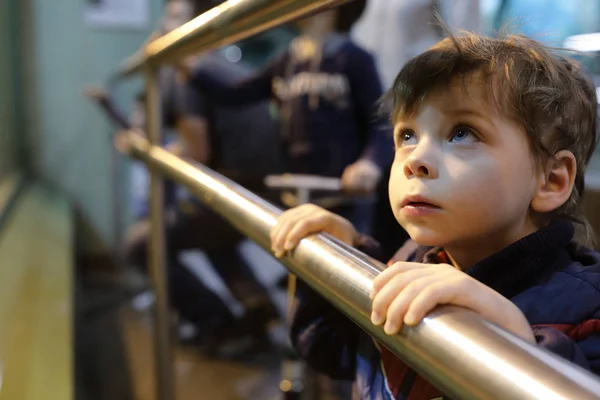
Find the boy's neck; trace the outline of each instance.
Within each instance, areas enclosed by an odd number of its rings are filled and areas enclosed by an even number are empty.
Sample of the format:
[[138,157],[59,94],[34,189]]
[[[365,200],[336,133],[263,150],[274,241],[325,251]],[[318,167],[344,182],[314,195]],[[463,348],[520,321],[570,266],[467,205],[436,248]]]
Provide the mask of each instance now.
[[537,231],[540,228],[536,226],[530,221],[525,221],[522,225],[506,231],[502,231],[468,243],[457,243],[444,246],[444,250],[448,255],[452,263],[455,267],[463,270],[467,270],[479,262],[500,251],[519,240]]

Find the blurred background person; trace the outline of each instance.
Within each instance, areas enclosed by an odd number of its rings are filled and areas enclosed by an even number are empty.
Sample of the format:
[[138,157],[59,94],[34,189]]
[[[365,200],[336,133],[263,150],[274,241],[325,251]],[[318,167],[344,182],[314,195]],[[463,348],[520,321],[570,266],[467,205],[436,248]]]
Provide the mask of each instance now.
[[[267,292],[239,252],[238,247],[244,237],[226,221],[179,188],[177,196],[168,191],[166,233],[169,286],[172,304],[185,321],[191,322],[196,329],[192,342],[213,353],[226,352],[240,344],[253,344],[264,341],[267,326],[278,319],[278,314]],[[275,145],[277,126],[271,118],[268,101],[233,112],[214,106],[209,98],[179,80],[177,67],[165,67],[160,70],[163,121],[166,127],[174,128],[171,138],[166,140],[168,149],[175,154],[206,165],[230,176],[252,190],[260,191],[263,175],[278,171],[278,149]],[[244,307],[243,319],[238,319],[219,295],[210,290],[180,259],[182,252],[190,250],[203,250],[234,298]],[[165,34],[216,5],[218,1],[169,0],[165,6],[165,13],[158,31],[152,37]],[[125,257],[130,264],[146,266],[149,236],[149,221],[147,217],[147,207],[143,207],[139,220],[129,231],[125,243]],[[216,52],[207,56],[215,63],[214,71],[226,79],[236,79],[249,73],[249,68],[239,63],[232,63]],[[137,125],[144,126],[143,96],[139,96],[140,104],[135,115]],[[136,174],[143,183],[145,172]]]
[[233,82],[222,79],[210,71],[210,61],[202,60],[190,74],[190,82],[214,100],[229,106],[239,106],[270,98],[276,100],[280,110],[281,140],[284,150],[286,172],[333,177],[341,177],[344,187],[351,191],[372,191],[381,177],[382,167],[392,161],[391,129],[386,117],[379,114],[378,102],[382,94],[379,78],[371,55],[352,42],[347,34],[355,21],[359,18],[365,5],[365,1],[355,1],[342,6],[337,9],[325,11],[299,23],[302,34],[292,42],[288,50],[251,77]]
[[[285,162],[285,172],[341,178],[344,189],[351,192],[372,192],[381,178],[383,168],[391,162],[393,146],[390,123],[379,111],[379,101],[383,92],[372,56],[352,41],[348,34],[353,25],[363,12],[365,1],[355,1],[317,14],[298,23],[301,33],[290,45],[287,51],[270,62],[267,66],[248,78],[235,81],[223,79],[210,70],[210,60],[201,60],[189,74],[189,82],[212,99],[228,106],[241,106],[272,97],[279,106],[280,136]],[[333,211],[355,222],[364,232],[370,229],[373,203],[349,203],[332,207]],[[320,395],[329,398],[348,398],[351,390],[350,384],[337,383],[319,375],[317,379]]]

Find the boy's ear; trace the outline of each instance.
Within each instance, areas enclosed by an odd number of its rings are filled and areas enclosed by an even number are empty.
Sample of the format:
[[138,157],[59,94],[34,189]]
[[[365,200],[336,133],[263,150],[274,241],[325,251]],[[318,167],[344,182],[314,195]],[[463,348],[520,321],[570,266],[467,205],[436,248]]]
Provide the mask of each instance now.
[[547,213],[555,210],[562,206],[569,198],[572,192],[577,171],[577,166],[575,157],[572,152],[565,150],[561,150],[555,154],[555,156],[548,161],[544,169],[540,173],[536,192],[531,204],[532,209],[539,213]]

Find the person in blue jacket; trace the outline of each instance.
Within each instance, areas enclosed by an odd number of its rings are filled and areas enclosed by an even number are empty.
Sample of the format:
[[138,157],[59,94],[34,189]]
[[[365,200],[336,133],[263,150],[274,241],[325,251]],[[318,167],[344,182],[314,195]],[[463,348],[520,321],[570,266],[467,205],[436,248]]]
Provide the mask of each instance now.
[[299,23],[302,34],[292,42],[288,50],[273,60],[264,68],[253,76],[234,83],[221,79],[210,71],[210,60],[200,61],[189,73],[189,81],[213,100],[229,106],[238,106],[269,98],[274,99],[279,106],[281,122],[281,138],[287,162],[287,172],[309,174],[341,178],[347,189],[370,191],[375,187],[383,169],[391,163],[393,146],[389,121],[379,113],[379,100],[383,92],[375,65],[371,55],[351,41],[347,33],[361,14],[365,5],[365,0],[348,3],[338,8],[322,12]]
[[[468,309],[525,341],[543,347],[596,374],[600,374],[600,254],[590,248],[592,232],[580,209],[586,168],[597,144],[597,96],[592,84],[575,63],[558,52],[523,36],[492,38],[469,34],[449,37],[407,63],[397,77],[390,93],[393,107],[395,154],[389,185],[389,196],[396,219],[412,238],[373,282],[371,320],[388,334],[396,334],[405,326],[416,326],[436,305],[449,304]],[[428,382],[306,287],[299,291],[291,335],[299,354],[317,369],[335,378],[354,379],[359,399],[395,399],[426,400],[444,395]],[[278,257],[293,249],[302,238],[311,233],[326,232],[346,243],[372,252],[373,242],[358,233],[349,221],[311,204],[284,212],[271,234],[273,251]]]

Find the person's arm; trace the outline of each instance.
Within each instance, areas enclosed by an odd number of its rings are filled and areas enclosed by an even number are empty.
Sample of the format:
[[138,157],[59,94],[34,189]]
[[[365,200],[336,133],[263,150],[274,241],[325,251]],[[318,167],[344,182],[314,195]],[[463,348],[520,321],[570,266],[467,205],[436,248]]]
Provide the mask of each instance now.
[[205,95],[213,101],[225,106],[241,106],[253,103],[270,98],[272,94],[272,79],[277,68],[284,62],[285,54],[270,62],[262,69],[248,77],[231,82],[230,74],[222,74],[223,63],[218,59],[211,57],[200,60],[189,76],[189,82]]
[[380,81],[373,58],[369,53],[353,45],[349,59],[347,73],[351,88],[353,100],[356,106],[356,110],[366,127],[364,142],[366,144],[360,159],[368,159],[378,166],[382,170],[389,167],[393,159],[394,150],[393,143],[392,129],[389,117],[382,112],[380,102],[382,95],[382,90]]
[[178,155],[189,157],[195,161],[204,164],[208,164],[211,156],[211,146],[209,126],[206,116],[207,114],[207,109],[205,101],[201,94],[187,83],[181,83],[176,85],[174,99],[175,126],[180,139],[181,154]]
[[600,329],[598,319],[596,322],[596,328],[594,333],[585,339],[576,344],[578,349],[582,353],[585,358],[590,371],[599,376],[600,376]]
[[[559,330],[551,326],[535,325],[532,328],[537,344],[566,359],[571,362],[591,371],[600,376],[600,321],[596,321],[597,329],[580,342],[576,342],[566,334]],[[593,328],[592,323],[589,328]]]
[[190,158],[197,162],[204,164],[208,164],[211,156],[210,138],[209,133],[209,128],[207,120],[204,118],[192,116],[185,116],[187,117],[179,118],[176,124],[176,128],[181,140],[181,153],[177,155]]
[[355,108],[357,122],[362,136],[361,141],[364,145],[360,159],[346,168],[342,175],[342,183],[345,189],[370,192],[374,190],[384,171],[390,167],[394,156],[392,129],[389,119],[381,110],[380,100],[382,95],[382,90],[375,64],[371,55],[359,47],[351,45],[348,52],[348,59],[346,71],[350,84],[352,97]]
[[111,121],[117,125],[119,129],[130,129],[131,125],[124,113],[119,109],[116,106],[105,90],[96,86],[89,86],[84,89],[85,95],[90,99],[96,102],[107,115]]

